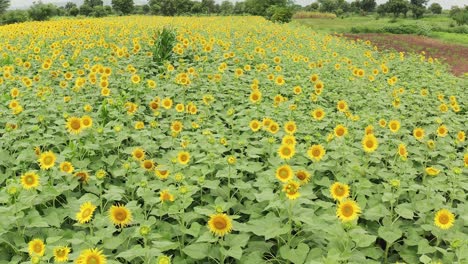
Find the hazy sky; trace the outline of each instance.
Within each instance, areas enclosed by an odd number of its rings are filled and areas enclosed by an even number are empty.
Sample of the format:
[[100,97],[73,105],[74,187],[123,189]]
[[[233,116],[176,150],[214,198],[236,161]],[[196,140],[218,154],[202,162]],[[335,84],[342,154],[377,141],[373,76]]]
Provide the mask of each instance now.
[[[468,5],[468,0],[429,0],[429,4],[435,2],[441,4],[444,9],[448,9],[452,6],[458,5],[459,6]],[[26,7],[32,4],[33,0],[10,0],[11,4],[11,8]],[[62,3],[71,1],[80,4],[84,1],[82,0],[42,0],[42,2],[47,3]],[[303,5],[308,5],[316,0],[293,0],[298,4]],[[145,0],[134,0],[135,3],[140,4],[149,2]],[[376,0],[377,3],[383,3],[389,0]],[[111,0],[104,0],[104,4],[110,4]],[[219,3],[223,0],[214,0]],[[352,2],[352,0],[347,0],[348,2]],[[235,2],[237,0],[229,0]]]

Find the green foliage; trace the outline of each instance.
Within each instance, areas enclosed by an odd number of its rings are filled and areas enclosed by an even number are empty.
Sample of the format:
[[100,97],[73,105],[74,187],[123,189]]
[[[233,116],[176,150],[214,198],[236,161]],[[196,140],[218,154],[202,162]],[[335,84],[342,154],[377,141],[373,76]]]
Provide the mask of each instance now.
[[267,19],[273,21],[273,22],[286,23],[290,22],[292,18],[293,14],[291,8],[283,6],[272,6],[267,9]]
[[29,15],[27,11],[21,10],[15,10],[11,11],[8,11],[1,16],[0,23],[3,24],[8,24],[19,23],[27,21],[29,19]]
[[176,43],[177,32],[174,28],[166,27],[161,28],[163,29],[158,30],[155,34],[154,40],[155,42],[153,50],[153,62],[159,67],[163,66],[165,62],[170,61],[168,62],[173,62],[175,56],[173,52],[173,49]]
[[432,12],[434,14],[441,14],[442,12],[442,6],[438,3],[433,3],[429,6],[428,10]]
[[152,15],[153,14],[168,16],[171,16],[185,14],[190,13],[191,10],[193,5],[193,2],[189,0],[150,0],[148,3],[150,7]]
[[83,5],[86,5],[92,7],[92,8],[96,6],[103,6],[103,0],[84,0]]
[[286,6],[287,2],[286,0],[246,0],[245,3],[245,11],[250,14],[255,15],[263,16],[267,16],[267,9],[273,6]]
[[31,6],[28,12],[31,19],[37,21],[44,21],[57,14],[57,9],[55,5],[51,4],[44,4],[40,2]]
[[98,5],[94,6],[93,10],[90,14],[90,16],[99,17],[104,17],[108,15],[108,13],[104,6],[103,6]]
[[380,33],[403,34],[413,34],[418,35],[429,36],[432,30],[431,27],[424,24],[401,24],[403,25],[386,26],[379,28],[374,28],[370,27],[362,26],[351,27],[351,33]]
[[10,4],[10,0],[0,0],[0,15],[6,11],[6,8],[7,10]]
[[134,1],[132,0],[112,0],[112,8],[117,11],[123,13],[121,14],[127,15],[131,13],[134,9]]
[[468,24],[468,6],[465,6],[465,8],[461,8],[455,7],[451,9],[450,14],[450,15],[452,18],[459,26],[462,25]]
[[226,15],[233,14],[234,10],[234,4],[230,1],[225,0],[225,1],[222,2],[220,6],[220,13],[224,15]]
[[88,16],[94,11],[93,7],[89,6],[90,5],[82,4],[84,5],[80,6],[79,10],[79,14],[81,15]]
[[74,7],[72,8],[68,11],[68,14],[71,16],[77,16],[80,12],[80,10],[76,7]]
[[406,0],[389,0],[384,6],[386,12],[391,13],[395,16],[393,17],[397,17],[401,14],[403,14],[406,18],[406,15],[409,10],[409,2]]

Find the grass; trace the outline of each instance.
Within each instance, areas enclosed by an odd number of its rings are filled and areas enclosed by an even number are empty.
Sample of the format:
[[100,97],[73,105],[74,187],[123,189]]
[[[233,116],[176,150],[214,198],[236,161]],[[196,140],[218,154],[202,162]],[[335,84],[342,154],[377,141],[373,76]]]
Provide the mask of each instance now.
[[[410,18],[398,18],[395,22],[389,17],[376,19],[375,16],[370,15],[368,16],[355,16],[332,19],[306,19],[294,20],[294,23],[302,24],[307,26],[318,32],[333,33],[349,33],[353,27],[364,27],[371,30],[377,30],[387,26],[410,25],[415,25],[426,26],[432,28],[450,28],[450,25],[453,24],[453,20],[445,15],[436,15],[428,16],[418,20]],[[430,36],[443,41],[465,45],[468,45],[468,34],[462,34],[442,32],[431,32]]]

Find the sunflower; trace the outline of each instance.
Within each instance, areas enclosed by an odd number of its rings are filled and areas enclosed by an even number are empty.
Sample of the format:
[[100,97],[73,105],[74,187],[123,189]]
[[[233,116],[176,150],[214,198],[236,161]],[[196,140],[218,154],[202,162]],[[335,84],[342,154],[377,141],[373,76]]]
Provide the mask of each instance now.
[[167,201],[173,202],[175,199],[173,195],[167,190],[162,190],[160,193],[160,201],[163,203]]
[[379,126],[383,127],[382,128],[386,127],[387,122],[386,121],[385,119],[380,119],[379,122]]
[[465,154],[464,155],[464,159],[463,157],[464,162],[464,166],[467,167],[468,167],[468,153],[467,153]]
[[80,210],[76,215],[76,217],[79,223],[82,224],[86,223],[90,221],[96,208],[91,202],[85,202],[80,206]]
[[304,170],[298,170],[295,174],[296,178],[299,180],[301,185],[303,185],[307,184],[310,180],[311,176],[310,173]]
[[141,162],[141,167],[147,170],[148,171],[150,171],[154,169],[155,165],[153,161],[149,159],[145,160]]
[[301,94],[302,92],[302,88],[300,86],[297,86],[293,87],[293,93],[297,95]]
[[66,161],[61,163],[60,164],[59,166],[61,171],[65,173],[71,174],[73,172],[74,168],[72,164],[73,163],[67,162]]
[[83,171],[79,171],[75,173],[74,176],[78,178],[81,182],[86,183],[88,182],[90,177],[88,173],[89,172]]
[[365,127],[365,135],[374,134],[374,127],[371,125],[369,125]]
[[40,168],[44,170],[50,169],[51,168],[55,165],[56,157],[54,153],[50,151],[48,151],[41,154],[38,161],[40,164]]
[[135,122],[134,127],[136,130],[140,130],[144,129],[145,125],[144,122],[140,121],[136,121],[138,122]]
[[140,161],[144,159],[145,157],[145,152],[143,148],[139,147],[137,148],[136,148],[132,151],[132,155],[133,159]]
[[365,135],[362,141],[362,144],[364,151],[369,153],[373,152],[377,149],[378,145],[378,143],[377,138],[372,134],[368,134],[370,135]]
[[131,78],[132,83],[137,84],[139,83],[141,79],[140,76],[136,75],[133,75]]
[[294,136],[292,135],[285,135],[282,139],[282,144],[285,145],[295,146],[296,144],[296,140]]
[[256,131],[260,130],[262,124],[261,123],[261,122],[255,119],[251,121],[250,121],[249,125],[250,129],[254,132],[258,132]]
[[464,142],[466,138],[465,132],[463,131],[459,131],[457,134],[457,140],[460,142]]
[[407,158],[408,154],[405,144],[401,143],[400,145],[399,143],[398,150],[398,155],[403,158]]
[[294,181],[289,181],[288,183],[283,186],[283,192],[285,192],[288,199],[293,200],[297,199],[300,195],[299,191],[300,185],[300,184]]
[[179,121],[173,121],[171,124],[171,131],[175,133],[179,133],[181,132],[183,128],[183,124]]
[[65,246],[59,246],[61,247],[56,247],[53,249],[54,261],[55,262],[67,262],[68,260],[68,256],[71,250],[69,247]]
[[185,108],[184,104],[180,103],[175,106],[176,111],[180,113],[184,111],[185,109]]
[[169,109],[171,108],[173,103],[172,99],[168,98],[164,98],[162,101],[162,105],[165,109]]
[[424,138],[425,134],[424,129],[420,128],[415,128],[413,131],[413,136],[418,140],[422,140]]
[[76,260],[76,264],[106,264],[107,262],[106,256],[102,254],[102,250],[99,250],[96,248],[92,249],[87,249],[81,252],[77,259]]
[[346,127],[340,124],[338,125],[334,128],[334,133],[336,137],[342,137],[346,135],[348,131]]
[[436,212],[434,219],[434,224],[438,227],[445,230],[448,229],[453,226],[455,219],[455,217],[453,213],[446,209],[443,209]]
[[86,116],[81,117],[81,123],[83,127],[84,128],[88,128],[92,127],[93,121],[91,117],[86,115]]
[[155,170],[155,175],[159,178],[163,180],[168,178],[170,174],[170,171],[165,169],[160,168]]
[[337,106],[338,111],[342,112],[346,112],[348,109],[348,105],[346,101],[343,100],[339,100],[341,101],[338,101]]
[[318,109],[313,110],[311,114],[314,119],[317,120],[322,120],[325,116],[326,115],[323,109],[322,108],[318,108]]
[[425,170],[426,173],[431,176],[435,176],[439,174],[440,172],[441,171],[433,167],[427,167]]
[[180,152],[179,152],[177,156],[177,161],[181,164],[185,165],[189,163],[190,161],[190,154],[188,152],[184,151]]
[[318,144],[320,145],[314,145],[309,148],[307,152],[308,155],[310,159],[316,161],[320,161],[324,156],[326,152],[322,145]]
[[23,188],[27,190],[31,189],[36,188],[38,187],[40,182],[39,175],[34,172],[27,172],[21,176],[21,184]]
[[250,95],[249,98],[252,103],[256,103],[260,102],[262,97],[262,93],[258,90],[253,91]]
[[283,165],[279,167],[278,167],[276,171],[276,178],[280,180],[282,182],[287,182],[292,178],[294,173],[293,172],[292,168],[288,165]]
[[229,217],[228,215],[219,213],[219,214],[212,215],[210,216],[210,220],[208,222],[208,226],[211,232],[218,236],[223,236],[231,232],[232,228],[232,221]]
[[81,133],[83,129],[83,125],[80,118],[76,117],[69,117],[67,120],[66,126],[70,134],[77,134]]
[[297,130],[297,126],[295,122],[293,121],[289,121],[285,123],[284,128],[285,132],[290,135],[293,135]]
[[355,220],[361,212],[361,210],[359,206],[356,202],[351,200],[348,200],[343,202],[343,201],[339,203],[336,213],[337,217],[343,222],[347,222]]
[[279,155],[281,159],[287,160],[293,157],[295,153],[295,149],[294,145],[281,145],[279,149],[278,150],[278,155]]
[[439,137],[443,137],[447,136],[448,132],[448,130],[446,126],[444,125],[440,125],[442,126],[439,126],[437,130],[437,134]]
[[124,227],[128,225],[132,220],[132,215],[131,211],[124,206],[122,205],[117,204],[116,207],[114,204],[109,210],[109,216],[113,224],[118,226],[120,227]]
[[341,183],[339,182],[335,182],[330,188],[330,192],[334,200],[340,201],[343,199],[348,197],[349,195],[349,186],[346,184]]
[[273,121],[272,121],[268,128],[268,131],[273,134],[276,134],[279,130],[280,129],[279,124]]
[[108,88],[102,88],[101,90],[101,94],[102,96],[106,96],[106,97],[110,95],[110,91],[112,91]]
[[38,239],[37,238],[32,240],[28,243],[28,251],[30,256],[43,256],[45,252],[45,245],[43,241],[44,240]]
[[271,118],[265,117],[264,119],[263,117],[262,124],[264,129],[268,129],[270,125],[273,121]]
[[392,120],[390,121],[389,122],[389,129],[394,133],[395,133],[399,130],[401,126],[399,121],[397,120]]

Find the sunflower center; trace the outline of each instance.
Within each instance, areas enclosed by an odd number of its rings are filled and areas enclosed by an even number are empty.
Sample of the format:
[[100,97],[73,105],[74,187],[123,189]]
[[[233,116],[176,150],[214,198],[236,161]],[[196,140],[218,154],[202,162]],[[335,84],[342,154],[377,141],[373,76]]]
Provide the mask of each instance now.
[[151,162],[148,161],[144,163],[144,167],[147,169],[151,169],[153,165]]
[[26,183],[29,185],[34,183],[34,178],[31,176],[27,176],[25,179]]
[[90,122],[88,119],[84,119],[83,122],[84,125],[87,126],[91,123]]
[[373,141],[369,140],[367,140],[366,143],[366,147],[371,148],[375,145],[374,144]]
[[322,112],[318,111],[317,113],[316,111],[316,117],[321,117],[322,116]]
[[346,205],[342,208],[341,212],[342,211],[343,216],[348,217],[350,217],[352,215],[354,211],[352,206],[350,205]]
[[342,128],[338,128],[337,130],[337,134],[338,136],[342,136],[344,133],[344,129]]
[[286,147],[282,149],[282,154],[286,156],[290,155],[291,154],[291,150],[288,148]]
[[216,229],[221,230],[226,228],[227,227],[227,223],[223,220],[225,219],[215,219],[214,223],[213,223]]
[[449,217],[445,214],[443,214],[439,216],[439,222],[444,225],[449,223]]
[[334,191],[336,196],[340,197],[344,195],[345,191],[345,190],[342,186],[338,186],[334,189],[336,190]]
[[313,148],[312,153],[314,157],[319,157],[321,153],[320,149],[314,149]]
[[396,130],[397,128],[397,124],[393,123],[391,126],[392,130]]
[[136,158],[141,158],[143,155],[143,153],[141,152],[136,152],[135,155]]
[[56,256],[60,258],[65,257],[65,250],[63,249],[59,249],[55,252],[56,254]]
[[81,126],[81,125],[79,120],[75,120],[71,122],[71,128],[75,130],[79,130]]
[[84,210],[82,214],[83,219],[84,218],[86,218],[91,214],[91,210],[88,208]]
[[296,174],[297,178],[302,181],[306,179],[306,177],[305,173],[300,172]]
[[43,248],[41,244],[37,243],[34,245],[34,252],[39,253],[41,252]]
[[92,255],[90,256],[86,259],[86,264],[97,264],[101,263],[99,258],[97,257],[99,256]]
[[287,127],[288,131],[294,131],[294,127],[295,126],[291,125]]
[[115,220],[116,218],[119,221],[124,221],[127,217],[127,213],[125,211],[121,210],[120,210],[114,213]]
[[288,177],[289,175],[288,171],[285,169],[281,169],[279,172],[279,176],[284,179]]
[[46,156],[44,159],[44,164],[49,165],[53,163],[53,158],[49,156]]
[[417,131],[416,134],[417,137],[421,137],[422,135],[423,134],[419,131]]
[[187,161],[187,156],[185,155],[181,155],[180,160],[183,162]]

